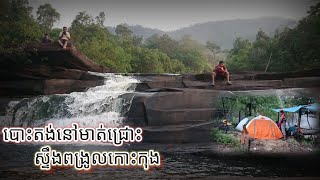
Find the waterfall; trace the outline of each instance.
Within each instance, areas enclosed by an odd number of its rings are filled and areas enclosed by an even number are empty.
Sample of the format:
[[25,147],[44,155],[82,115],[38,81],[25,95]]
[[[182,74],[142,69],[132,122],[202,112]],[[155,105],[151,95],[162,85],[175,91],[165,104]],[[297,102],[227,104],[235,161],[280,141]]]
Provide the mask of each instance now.
[[128,77],[109,73],[91,73],[92,74],[103,76],[105,79],[104,85],[91,88],[84,92],[75,92],[68,94],[59,94],[39,96],[32,98],[27,98],[17,101],[11,101],[8,105],[6,116],[0,116],[0,126],[20,126],[24,127],[29,126],[29,127],[42,126],[50,122],[59,127],[68,126],[73,122],[79,123],[80,126],[87,126],[92,127],[96,126],[101,122],[107,125],[114,126],[120,125],[124,117],[124,113],[128,111],[133,97],[133,92],[138,82],[138,80],[132,77]]

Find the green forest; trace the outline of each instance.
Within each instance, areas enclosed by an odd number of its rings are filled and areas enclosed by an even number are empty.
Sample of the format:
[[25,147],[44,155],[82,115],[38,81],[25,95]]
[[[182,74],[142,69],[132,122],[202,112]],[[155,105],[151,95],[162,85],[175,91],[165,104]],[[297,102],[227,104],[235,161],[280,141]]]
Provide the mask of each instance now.
[[[263,30],[259,29],[254,42],[238,37],[234,41],[232,50],[223,50],[214,42],[208,42],[205,44],[198,42],[189,35],[184,36],[178,40],[174,39],[167,35],[161,35],[155,34],[144,41],[142,36],[133,35],[132,31],[124,24],[121,24],[116,27],[115,34],[110,33],[105,25],[107,18],[104,11],[94,16],[90,15],[84,11],[77,14],[74,18],[73,22],[68,26],[73,45],[91,59],[97,63],[105,66],[117,72],[154,73],[206,73],[211,72],[212,68],[221,60],[225,61],[230,72],[241,71],[257,71],[280,72],[320,68],[320,3],[318,3],[308,9],[307,16],[300,20],[295,28],[278,28],[272,37],[268,36]],[[59,13],[49,4],[45,4],[38,7],[36,11],[36,15],[32,15],[32,9],[27,0],[5,0],[0,2],[0,23],[1,27],[0,32],[0,51],[10,56],[19,53],[7,47],[13,44],[18,44],[21,46],[28,43],[38,41],[43,37],[44,33],[49,33],[50,38],[56,40],[61,29],[53,28],[55,23],[59,21],[61,17]]]
[[274,120],[278,120],[278,113],[272,110],[272,108],[276,109],[280,107],[291,107],[300,105],[305,104],[310,104],[314,103],[319,102],[317,98],[313,97],[303,96],[282,96],[284,97],[270,95],[268,96],[246,96],[240,95],[242,96],[226,97],[220,98],[218,102],[219,108],[224,110],[226,114],[226,118],[230,120],[235,123],[239,122],[239,111],[241,119],[248,116],[249,112],[248,104],[251,104],[252,111],[251,109],[252,116],[263,115],[268,117]]

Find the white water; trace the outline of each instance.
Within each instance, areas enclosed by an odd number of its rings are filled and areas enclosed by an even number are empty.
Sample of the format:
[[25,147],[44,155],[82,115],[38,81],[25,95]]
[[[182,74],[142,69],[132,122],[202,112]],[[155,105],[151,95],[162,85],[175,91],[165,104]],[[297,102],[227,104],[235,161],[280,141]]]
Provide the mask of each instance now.
[[125,112],[129,110],[133,95],[132,95],[127,98],[122,98],[121,95],[133,92],[139,80],[129,77],[111,74],[92,73],[105,77],[105,81],[104,85],[90,88],[85,92],[74,92],[70,94],[41,96],[31,99],[25,99],[18,102],[11,102],[11,107],[7,110],[8,112],[5,120],[0,121],[0,126],[42,126],[50,122],[59,127],[68,126],[73,122],[77,122],[80,126],[95,127],[101,122],[107,125],[114,126],[121,124]]

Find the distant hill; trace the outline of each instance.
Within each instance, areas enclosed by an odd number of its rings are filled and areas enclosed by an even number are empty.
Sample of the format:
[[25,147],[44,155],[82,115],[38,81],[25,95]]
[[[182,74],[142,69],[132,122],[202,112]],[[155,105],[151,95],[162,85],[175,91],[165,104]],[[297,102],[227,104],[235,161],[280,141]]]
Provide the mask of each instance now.
[[[178,39],[187,34],[192,35],[193,39],[197,40],[203,43],[207,41],[214,41],[224,49],[230,49],[236,37],[242,37],[248,39],[252,41],[255,40],[256,33],[260,28],[268,34],[273,35],[276,29],[287,27],[293,27],[297,24],[296,20],[278,17],[261,17],[263,18],[247,19],[241,19],[218,21],[210,22],[195,24],[188,27],[182,28],[174,31],[166,32],[156,29],[146,28],[139,25],[129,26],[129,27],[133,32],[134,35],[142,35],[145,39],[156,33],[160,35],[167,34],[174,38],[174,39]],[[115,27],[108,27],[109,30],[114,33]]]
[[[132,31],[134,35],[142,35],[144,39],[144,40],[151,36],[152,35],[157,33],[157,34],[161,35],[166,34],[166,32],[156,29],[155,29],[144,27],[140,25],[135,25],[133,26],[129,26],[130,30]],[[111,26],[107,27],[110,32],[114,34],[115,34],[115,31],[116,27],[109,27]]]

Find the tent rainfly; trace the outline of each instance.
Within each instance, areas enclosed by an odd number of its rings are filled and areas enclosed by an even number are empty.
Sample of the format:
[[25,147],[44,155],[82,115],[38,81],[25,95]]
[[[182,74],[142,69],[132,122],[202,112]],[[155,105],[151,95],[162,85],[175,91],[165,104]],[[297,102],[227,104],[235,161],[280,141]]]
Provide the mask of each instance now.
[[249,133],[249,135],[251,138],[258,139],[274,139],[274,140],[282,138],[283,135],[282,134],[280,130],[274,121],[267,117],[261,115],[254,118],[248,123],[246,127]]

